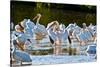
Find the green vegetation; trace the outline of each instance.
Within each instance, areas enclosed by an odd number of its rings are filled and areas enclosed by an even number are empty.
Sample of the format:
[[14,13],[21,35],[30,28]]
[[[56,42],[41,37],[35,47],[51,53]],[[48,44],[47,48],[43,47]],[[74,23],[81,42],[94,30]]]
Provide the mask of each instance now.
[[77,24],[81,26],[81,25],[83,22],[87,23],[88,26],[90,23],[96,24],[96,6],[86,5],[75,5],[61,4],[49,3],[45,3],[35,2],[37,3],[33,2],[27,2],[15,1],[11,1],[11,22],[14,22],[16,24],[23,20],[24,18],[28,18],[32,19],[35,15],[36,16],[37,13],[41,13],[42,15],[42,19],[41,17],[40,23],[46,26],[49,22],[56,20],[60,22],[60,23],[64,23],[66,26],[70,23],[72,22],[76,22]]

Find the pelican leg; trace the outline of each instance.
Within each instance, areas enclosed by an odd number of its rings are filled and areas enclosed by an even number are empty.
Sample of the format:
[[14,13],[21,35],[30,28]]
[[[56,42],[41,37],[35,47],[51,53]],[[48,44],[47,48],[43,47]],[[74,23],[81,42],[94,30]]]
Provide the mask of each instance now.
[[96,35],[93,36],[93,41],[97,40],[96,39]]
[[82,41],[80,41],[80,47],[82,45]]
[[53,52],[54,55],[56,55],[56,45],[55,47],[56,43],[54,43]]
[[54,54],[57,55],[61,54],[62,53],[61,44],[60,40],[57,40],[55,43],[54,50]]

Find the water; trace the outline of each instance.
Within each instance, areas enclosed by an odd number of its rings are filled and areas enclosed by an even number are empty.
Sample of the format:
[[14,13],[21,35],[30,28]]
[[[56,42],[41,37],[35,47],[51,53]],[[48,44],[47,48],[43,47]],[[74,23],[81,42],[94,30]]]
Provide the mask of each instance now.
[[[89,62],[95,62],[96,60],[96,54],[93,54],[91,55],[86,52],[86,50],[88,46],[89,45],[84,45],[86,46],[80,46],[79,54],[74,54],[76,55],[72,54],[74,55],[68,55],[68,53],[67,53],[60,55],[52,55],[54,54],[46,55],[31,55],[32,61],[32,65],[38,65],[51,64],[61,64],[72,63],[76,63]],[[70,48],[77,48],[79,44],[77,42],[71,45],[73,46]],[[61,47],[66,48],[68,47],[68,45],[64,45]],[[91,45],[91,43],[88,44]],[[64,42],[63,44],[65,44]],[[63,53],[64,53],[64,52],[63,51]]]
[[62,55],[56,55],[58,56],[52,55],[45,55],[43,56],[31,56],[32,60],[32,65],[39,65],[43,64],[41,65],[48,64],[61,64],[72,63],[76,63],[89,62],[95,62],[96,60],[94,56],[78,55],[74,56]]
[[[68,55],[68,53],[67,53],[60,55],[52,55],[54,54],[50,55],[52,54],[48,55],[31,55],[32,61],[32,65],[38,65],[51,64],[61,64],[72,63],[76,63],[89,62],[95,62],[96,60],[96,55],[95,54],[93,55],[88,54],[85,50],[87,49],[87,46],[81,46],[80,49],[80,53],[75,55]],[[76,48],[78,46],[72,46],[72,48]],[[65,46],[68,47],[66,45],[64,46],[61,46],[65,48]],[[64,52],[63,51],[63,53],[64,53]]]

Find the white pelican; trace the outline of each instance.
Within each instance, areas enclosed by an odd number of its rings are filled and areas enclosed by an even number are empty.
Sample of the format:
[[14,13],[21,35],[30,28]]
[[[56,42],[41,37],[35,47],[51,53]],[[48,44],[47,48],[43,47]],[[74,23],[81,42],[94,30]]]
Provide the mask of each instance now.
[[[18,50],[16,46],[18,45],[16,41],[17,40],[13,40],[12,44],[13,44],[12,48],[11,49],[12,53],[11,54],[11,59],[12,61],[10,62],[13,62],[13,58],[17,64],[19,61],[20,65],[28,65],[26,64],[31,65],[32,63],[32,62],[31,58],[29,54],[23,51],[19,50]],[[20,48],[20,47],[19,46],[19,48]]]
[[92,55],[95,56],[96,56],[96,43],[94,43],[90,45],[89,44],[86,50],[88,56]]
[[[55,46],[53,46],[54,48],[54,54],[57,55],[62,53],[61,44],[61,42],[63,42],[68,39],[69,41],[70,37],[69,38],[68,33],[66,29],[65,31],[65,26],[63,24],[59,25],[58,21],[54,21],[50,23],[49,23],[47,27],[48,34],[50,38],[51,43]],[[69,42],[71,43],[71,39]]]

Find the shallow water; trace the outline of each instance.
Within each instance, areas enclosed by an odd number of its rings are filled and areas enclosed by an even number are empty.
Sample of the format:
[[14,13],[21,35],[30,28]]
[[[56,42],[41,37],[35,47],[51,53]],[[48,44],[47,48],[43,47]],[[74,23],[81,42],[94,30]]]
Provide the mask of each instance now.
[[95,62],[96,61],[95,56],[91,56],[81,55],[72,56],[64,55],[56,55],[58,56],[52,55],[46,55],[42,56],[31,56],[32,60],[32,65],[37,65],[50,64],[62,64],[71,63],[75,63],[88,62]]
[[[76,63],[89,62],[95,62],[96,60],[96,55],[91,55],[86,52],[87,46],[81,46],[80,49],[80,53],[78,56],[77,54],[75,55],[61,54],[63,55],[50,55],[52,54],[48,55],[31,55],[32,61],[32,65],[38,65],[51,64],[61,64],[72,63]],[[77,42],[75,46],[75,42],[74,45],[73,44],[72,48],[76,48],[78,47],[77,44],[78,46]],[[61,47],[66,47],[64,46],[68,47],[66,45]],[[90,43],[89,45],[91,45]]]

